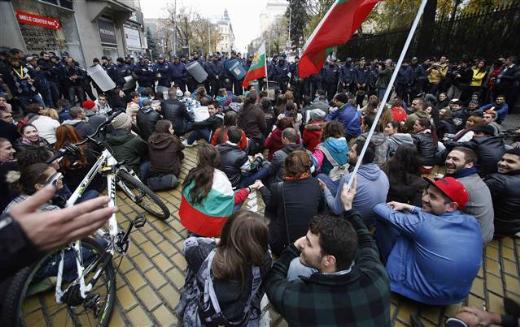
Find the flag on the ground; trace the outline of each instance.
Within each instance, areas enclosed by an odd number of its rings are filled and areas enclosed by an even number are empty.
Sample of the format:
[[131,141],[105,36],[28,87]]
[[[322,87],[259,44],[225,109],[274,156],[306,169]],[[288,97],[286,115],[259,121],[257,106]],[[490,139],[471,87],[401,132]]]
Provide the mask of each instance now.
[[266,56],[265,45],[265,40],[261,45],[256,53],[249,69],[245,77],[244,78],[242,86],[246,89],[248,87],[250,82],[254,80],[262,78],[267,76]]
[[304,46],[303,53],[298,66],[300,78],[304,78],[319,72],[323,66],[328,54],[332,52],[333,47],[346,43],[351,37],[368,15],[379,0],[336,0],[329,10],[317,26]]

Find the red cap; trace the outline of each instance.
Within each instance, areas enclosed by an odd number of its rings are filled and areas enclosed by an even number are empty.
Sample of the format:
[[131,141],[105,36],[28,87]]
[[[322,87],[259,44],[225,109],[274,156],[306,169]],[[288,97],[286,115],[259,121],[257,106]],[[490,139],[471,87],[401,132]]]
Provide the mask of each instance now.
[[439,179],[434,181],[428,178],[424,178],[427,182],[434,186],[450,199],[458,204],[459,209],[463,209],[469,199],[469,196],[463,184],[456,179],[452,177],[444,177],[446,178]]
[[95,102],[89,99],[82,102],[82,107],[85,109],[89,110],[93,109],[96,105]]

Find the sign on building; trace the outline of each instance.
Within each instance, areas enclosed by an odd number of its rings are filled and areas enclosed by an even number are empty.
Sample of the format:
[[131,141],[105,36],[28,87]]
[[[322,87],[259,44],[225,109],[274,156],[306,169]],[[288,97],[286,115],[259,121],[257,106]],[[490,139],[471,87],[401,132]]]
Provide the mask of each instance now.
[[137,49],[142,49],[140,35],[138,29],[133,28],[125,26],[124,27],[124,31],[125,35],[126,45],[128,48]]
[[102,19],[98,19],[98,23],[99,31],[101,42],[103,44],[113,45],[117,45],[117,41],[115,27],[113,23],[113,22],[106,20]]

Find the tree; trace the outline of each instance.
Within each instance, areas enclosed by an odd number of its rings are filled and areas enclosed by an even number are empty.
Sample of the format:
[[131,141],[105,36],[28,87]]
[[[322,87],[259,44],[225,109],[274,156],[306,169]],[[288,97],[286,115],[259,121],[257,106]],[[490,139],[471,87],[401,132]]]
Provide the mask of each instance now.
[[301,43],[304,38],[304,31],[309,19],[309,15],[307,12],[306,4],[307,0],[289,0],[289,5],[286,11],[285,16],[289,19],[290,23],[289,29],[290,31],[290,40],[293,46],[300,47]]
[[147,28],[146,31],[147,45],[148,43],[148,50],[151,58],[153,59],[153,56],[159,53],[158,52],[158,51],[156,42],[152,35],[152,34],[149,28]]
[[502,6],[505,6],[510,4],[514,2],[514,0],[470,0],[467,4],[461,11],[465,14],[470,14],[475,13],[481,11],[485,11]]

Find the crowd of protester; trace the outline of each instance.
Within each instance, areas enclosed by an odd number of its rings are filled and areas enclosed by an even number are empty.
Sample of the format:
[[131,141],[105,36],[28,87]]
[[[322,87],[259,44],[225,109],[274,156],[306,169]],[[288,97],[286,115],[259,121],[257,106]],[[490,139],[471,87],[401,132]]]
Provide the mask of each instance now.
[[[116,84],[116,89],[103,93],[71,56],[61,58],[50,52],[28,55],[14,48],[0,53],[0,178],[1,208],[5,213],[41,190],[59,174],[56,195],[39,208],[43,211],[57,211],[98,158],[100,144],[89,141],[57,163],[46,163],[56,151],[90,137],[114,110],[121,111],[102,134],[93,137],[105,143],[118,161],[122,161],[154,190],[168,190],[177,187],[186,147],[197,146],[198,163],[183,179],[179,218],[191,235],[185,242],[184,254],[188,263],[186,282],[177,313],[185,325],[195,326],[209,324],[245,325],[261,319],[260,301],[265,291],[272,305],[290,325],[319,325],[386,326],[390,324],[390,291],[426,305],[448,305],[464,301],[481,266],[483,247],[495,237],[520,236],[520,162],[519,131],[506,131],[502,124],[513,107],[520,85],[520,70],[516,57],[500,58],[489,67],[481,60],[462,60],[452,65],[445,56],[420,63],[414,57],[399,70],[392,97],[378,121],[374,118],[394,68],[390,58],[384,62],[348,59],[342,66],[331,59],[320,73],[300,81],[296,63],[287,63],[283,55],[272,59],[268,67],[269,79],[276,81],[274,93],[260,90],[263,80],[243,91],[240,80],[227,70],[231,60],[241,60],[239,53],[225,59],[217,55],[201,58],[195,53],[189,60],[199,60],[208,73],[207,80],[199,84],[186,71],[184,58],[175,57],[171,63],[161,56],[153,65],[146,59],[118,58],[115,65],[106,56],[97,61]],[[265,204],[264,216],[240,208],[257,190]],[[103,179],[95,180],[79,201],[91,200],[104,191]],[[449,323],[465,321],[463,314]],[[351,171],[358,162],[360,167],[355,176]],[[368,133],[372,126],[376,131],[368,141]],[[128,75],[138,83],[128,86]],[[353,178],[353,188],[345,186]]]

